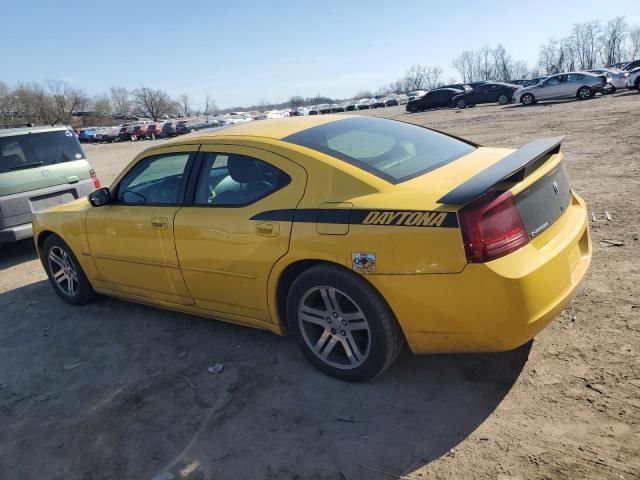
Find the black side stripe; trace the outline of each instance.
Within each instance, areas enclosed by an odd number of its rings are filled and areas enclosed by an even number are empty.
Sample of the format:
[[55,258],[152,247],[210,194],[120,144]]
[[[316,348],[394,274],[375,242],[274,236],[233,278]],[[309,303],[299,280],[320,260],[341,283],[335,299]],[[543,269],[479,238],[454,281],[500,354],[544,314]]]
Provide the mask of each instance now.
[[384,210],[344,209],[283,209],[262,212],[253,216],[250,220],[267,221],[282,221],[302,223],[362,224],[367,225],[394,226],[433,227],[458,228],[458,221],[456,213],[450,212],[411,210]]

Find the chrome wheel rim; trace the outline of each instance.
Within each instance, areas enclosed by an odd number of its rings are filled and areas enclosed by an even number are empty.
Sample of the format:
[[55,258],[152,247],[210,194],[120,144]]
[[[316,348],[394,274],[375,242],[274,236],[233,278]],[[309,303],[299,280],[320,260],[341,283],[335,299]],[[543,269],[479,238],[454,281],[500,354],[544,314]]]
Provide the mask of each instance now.
[[58,246],[54,246],[49,250],[48,261],[51,274],[54,281],[60,290],[67,296],[74,296],[78,288],[78,276],[77,271],[73,262],[65,250]]
[[463,109],[465,106],[465,101],[463,100],[459,100],[457,105],[459,109]]
[[523,102],[526,106],[527,105],[531,103],[532,103],[532,97],[529,95],[525,95],[522,99],[522,104]]
[[585,88],[581,88],[579,92],[580,97],[584,99],[588,98],[589,94],[589,90]]
[[298,310],[298,324],[304,340],[308,348],[319,360],[332,367],[344,370],[357,368],[367,360],[371,349],[371,333],[369,324],[363,312],[353,299],[339,289],[327,286],[318,286],[310,289],[305,293],[299,303]]
[[498,100],[499,103],[503,105],[507,103],[508,99],[505,95],[501,95]]

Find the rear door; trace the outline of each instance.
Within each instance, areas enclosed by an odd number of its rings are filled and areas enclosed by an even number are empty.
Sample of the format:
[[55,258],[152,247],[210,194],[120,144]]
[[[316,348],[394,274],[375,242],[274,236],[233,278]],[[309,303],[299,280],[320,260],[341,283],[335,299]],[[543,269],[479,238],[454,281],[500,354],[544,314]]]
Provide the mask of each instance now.
[[[176,249],[183,276],[196,305],[205,309],[262,321],[270,322],[267,301],[267,286],[269,274],[276,261],[288,252],[294,210],[303,196],[306,183],[306,172],[302,167],[276,154],[259,149],[235,145],[202,145],[196,180],[190,188],[192,204],[181,209],[175,216],[174,227]],[[274,209],[286,213],[277,218],[259,219]]]

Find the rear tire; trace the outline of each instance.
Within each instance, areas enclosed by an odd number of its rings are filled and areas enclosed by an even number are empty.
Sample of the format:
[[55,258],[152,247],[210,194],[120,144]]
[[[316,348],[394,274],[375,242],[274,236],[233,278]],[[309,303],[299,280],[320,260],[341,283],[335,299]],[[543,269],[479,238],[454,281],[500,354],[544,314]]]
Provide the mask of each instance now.
[[584,86],[579,88],[576,95],[578,100],[586,100],[592,97],[593,96],[593,92],[590,87]]
[[509,103],[510,103],[510,101],[507,95],[506,95],[503,94],[498,97],[498,103],[501,105],[505,105]]
[[328,375],[345,381],[360,382],[369,380],[381,374],[394,362],[403,347],[404,339],[392,311],[380,294],[360,275],[340,267],[332,265],[317,265],[302,273],[293,283],[288,293],[286,309],[289,330],[305,356],[316,368]]
[[58,235],[51,235],[45,241],[42,248],[42,261],[50,282],[58,296],[67,303],[74,305],[82,305],[87,303],[94,299],[96,295],[92,287],[75,256],[67,244]]
[[411,105],[407,107],[407,111],[410,113],[416,113],[418,110],[417,106],[413,105]]
[[456,103],[456,107],[459,109],[463,109],[466,108],[467,104],[467,102],[463,99],[459,99]]

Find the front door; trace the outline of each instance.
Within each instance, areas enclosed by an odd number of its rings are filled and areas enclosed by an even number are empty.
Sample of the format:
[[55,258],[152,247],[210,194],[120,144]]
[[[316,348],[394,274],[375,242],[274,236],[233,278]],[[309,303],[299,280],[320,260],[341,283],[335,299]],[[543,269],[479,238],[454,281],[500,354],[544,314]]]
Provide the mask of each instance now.
[[[89,209],[86,221],[87,235],[91,253],[100,276],[98,286],[111,290],[142,297],[185,305],[193,303],[180,272],[173,236],[173,225],[174,217],[181,207],[186,181],[187,169],[195,153],[182,147],[141,159],[126,173],[113,189],[113,202],[107,205]],[[193,146],[185,148],[193,151]]]
[[197,180],[193,190],[193,205],[184,207],[176,214],[174,226],[176,247],[183,276],[196,305],[202,308],[259,321],[270,322],[267,301],[267,287],[269,274],[274,264],[288,251],[292,222],[291,216],[283,215],[276,220],[261,220],[253,218],[260,214],[275,210],[293,211],[302,197],[306,182],[306,172],[302,167],[276,154],[253,148],[231,145],[203,146]]

